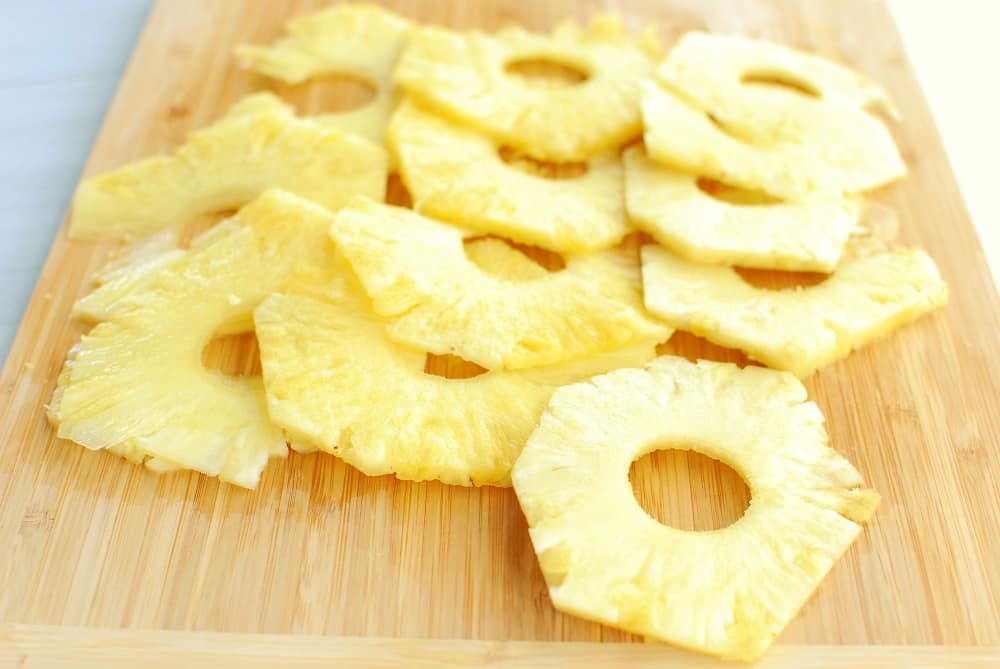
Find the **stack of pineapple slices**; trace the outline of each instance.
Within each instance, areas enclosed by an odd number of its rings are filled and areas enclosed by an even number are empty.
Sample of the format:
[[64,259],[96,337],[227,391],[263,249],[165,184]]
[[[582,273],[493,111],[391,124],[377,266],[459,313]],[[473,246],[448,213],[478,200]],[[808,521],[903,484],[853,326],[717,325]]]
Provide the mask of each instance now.
[[[468,485],[514,485],[555,606],[565,611],[711,654],[749,660],[761,655],[854,538],[879,501],[852,466],[828,447],[822,416],[797,379],[946,302],[947,292],[931,259],[920,250],[894,248],[862,228],[863,192],[904,176],[905,168],[888,131],[864,107],[889,104],[885,92],[841,66],[778,46],[729,37],[690,33],[664,58],[652,34],[630,35],[611,17],[541,35],[514,28],[493,34],[422,28],[375,7],[343,5],[293,20],[275,46],[238,49],[243,67],[292,83],[333,72],[361,78],[377,86],[375,101],[360,111],[301,119],[272,94],[251,95],[169,157],[153,157],[80,184],[69,234],[90,240],[147,234],[124,261],[99,274],[97,289],[78,303],[74,314],[97,324],[70,353],[49,409],[61,437],[162,470],[190,469],[253,488],[269,458],[296,450],[331,452],[367,474]],[[744,517],[722,531],[686,532],[659,525],[637,505],[626,474],[632,460],[662,447],[694,448],[731,465],[748,481],[754,497]],[[264,378],[233,378],[204,368],[201,350],[215,336],[253,330],[259,339]],[[655,356],[675,327],[740,350],[776,370]],[[732,266],[826,273],[823,283],[799,290],[771,291],[749,286]],[[506,71],[514,62],[552,60],[586,75],[579,85],[522,78]],[[476,377],[448,379],[425,373],[425,354],[454,355],[482,368]],[[197,216],[234,208],[240,210],[180,249],[176,226]],[[413,196],[416,212],[383,204],[389,167],[395,167]],[[498,236],[565,255],[565,268],[550,272]],[[636,250],[634,226],[657,241]],[[644,143],[620,149],[642,133]]]

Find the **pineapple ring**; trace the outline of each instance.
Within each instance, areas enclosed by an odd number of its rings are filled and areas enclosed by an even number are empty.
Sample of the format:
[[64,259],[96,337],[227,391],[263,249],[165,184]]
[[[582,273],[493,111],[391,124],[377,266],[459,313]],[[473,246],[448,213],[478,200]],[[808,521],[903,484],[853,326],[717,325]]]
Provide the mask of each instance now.
[[[676,357],[660,357],[642,369],[621,370],[557,390],[513,469],[512,479],[553,604],[562,611],[712,655],[748,661],[758,658],[796,613],[871,516],[880,498],[876,492],[858,488],[863,481],[853,466],[828,446],[821,412],[807,397],[804,386],[789,373],[703,361],[694,364]],[[638,505],[627,476],[631,462],[663,446],[697,451],[731,465],[747,482],[753,497],[743,517],[724,529],[703,532],[678,530],[658,523]]]
[[[559,25],[551,35],[534,34],[514,27],[493,35],[480,32],[459,33],[437,28],[415,30],[397,68],[396,81],[408,94],[426,106],[490,134],[499,144],[510,146],[537,159],[561,162],[586,160],[593,155],[611,150],[642,132],[639,104],[639,80],[653,72],[653,60],[659,57],[659,46],[650,32],[636,38],[626,34],[617,18],[598,16],[585,29],[570,23]],[[590,78],[578,85],[567,87],[531,85],[507,74],[504,68],[514,62],[533,59],[549,60],[585,72]]]
[[[744,188],[760,190],[781,198],[800,199],[815,191],[854,192],[867,190],[902,177],[907,171],[887,127],[861,108],[870,102],[889,104],[885,92],[842,66],[780,46],[741,38],[689,33],[681,40],[657,71],[657,78],[665,88],[648,81],[643,84],[643,114],[647,149],[653,160]],[[788,82],[819,94],[820,99],[743,81],[757,76]]]
[[588,253],[618,244],[630,229],[624,218],[622,168],[616,151],[588,160],[586,174],[577,178],[557,181],[531,175],[510,167],[500,158],[496,142],[475,131],[454,124],[423,110],[411,101],[405,101],[397,111],[387,133],[388,142],[417,210],[478,232],[499,234],[519,242],[540,246],[562,253]]
[[618,250],[570,258],[565,269],[532,281],[510,281],[487,274],[469,260],[463,248],[465,232],[407,210],[358,198],[335,218],[331,233],[342,255],[349,262],[372,301],[375,312],[388,320],[387,333],[392,340],[433,354],[453,354],[489,369],[521,369],[552,364],[627,346],[636,341],[668,339],[672,331],[651,319],[644,312],[636,262]]
[[631,147],[624,154],[627,211],[633,224],[652,235],[656,241],[692,261],[767,269],[831,272],[838,262],[851,231],[858,222],[861,209],[857,200],[847,197],[812,197],[799,202],[782,202],[760,206],[742,206],[714,199],[700,190],[696,175],[670,169],[649,159],[643,147]]
[[195,216],[243,206],[269,187],[282,188],[335,210],[359,193],[384,199],[387,171],[386,151],[360,138],[296,118],[291,108],[271,94],[253,94],[234,106],[220,121],[192,135],[173,156],[155,156],[82,181],[75,196],[69,233],[71,238],[98,239],[134,234],[143,235],[189,220]]
[[932,259],[919,249],[865,249],[861,255],[845,259],[823,283],[791,291],[774,291],[750,286],[732,268],[692,263],[651,244],[641,250],[646,308],[670,325],[695,334],[721,346],[736,348],[771,367],[790,371],[801,377],[847,356],[851,352],[947,303],[947,289]]
[[248,322],[254,308],[271,293],[283,289],[294,265],[326,252],[330,212],[285,192],[266,192],[244,208],[218,232],[213,230],[186,252],[178,251],[119,272],[78,305],[77,313],[101,320],[72,351],[60,376],[48,415],[58,427],[58,435],[93,450],[108,449],[138,463],[149,457],[147,464],[153,469],[189,468],[244,487],[254,487],[269,457],[285,455],[286,447],[281,431],[268,420],[263,384],[260,378],[231,378],[204,368],[201,351],[222,326],[239,321]]
[[382,144],[385,128],[400,97],[392,81],[395,65],[408,37],[411,24],[405,19],[374,5],[341,5],[291,19],[286,26],[288,36],[267,47],[240,45],[236,51],[242,67],[289,84],[297,84],[318,76],[340,74],[363,80],[377,88],[375,98],[363,108],[343,113],[323,114],[312,118],[317,122],[347,132],[359,135],[377,144]]

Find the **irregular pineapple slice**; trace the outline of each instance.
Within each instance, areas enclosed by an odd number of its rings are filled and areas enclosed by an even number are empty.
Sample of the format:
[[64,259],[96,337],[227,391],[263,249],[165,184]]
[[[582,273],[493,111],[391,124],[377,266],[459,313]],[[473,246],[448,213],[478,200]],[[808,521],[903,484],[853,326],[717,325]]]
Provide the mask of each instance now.
[[119,276],[85,299],[85,312],[104,319],[75,348],[61,373],[48,415],[58,427],[58,435],[92,449],[107,448],[136,461],[152,455],[154,468],[176,466],[193,469],[241,486],[254,487],[269,457],[285,454],[282,432],[268,420],[262,382],[259,378],[232,378],[204,368],[201,350],[222,328],[246,319],[266,296],[283,288],[295,264],[312,261],[329,250],[327,231],[332,215],[326,210],[285,192],[269,191],[240,211],[224,234],[214,236],[212,243],[170,257],[168,262],[149,261],[136,268],[137,277]]
[[[740,187],[761,190],[775,196],[791,199],[803,198],[814,191],[855,192],[867,190],[902,177],[907,170],[885,125],[861,108],[870,103],[888,104],[885,92],[842,66],[780,46],[741,38],[689,33],[681,40],[657,71],[657,79],[665,88],[651,82],[644,82],[642,107],[648,153],[656,161]],[[807,92],[790,92],[787,87],[760,86],[755,81],[778,81]]]
[[288,36],[267,47],[242,45],[236,51],[242,67],[293,85],[322,75],[345,75],[364,81],[376,89],[375,98],[363,108],[343,113],[323,114],[313,118],[319,123],[361,136],[381,145],[385,129],[399,96],[392,79],[394,68],[408,36],[410,24],[407,20],[380,7],[364,4],[347,4],[296,17],[286,24]]
[[650,319],[643,310],[637,267],[633,257],[617,250],[570,258],[565,269],[534,281],[510,281],[487,274],[470,261],[463,249],[464,231],[426,218],[407,210],[358,198],[337,216],[330,232],[371,298],[376,312],[389,320],[386,331],[394,341],[435,354],[453,354],[490,369],[518,369],[546,365],[617,348],[648,339],[665,340],[671,331]]
[[699,189],[698,176],[675,170],[650,160],[642,147],[632,147],[624,153],[626,181],[626,206],[632,223],[678,254],[697,262],[770,269],[824,272],[832,271],[839,260],[848,236],[859,220],[861,208],[857,200],[849,197],[822,194],[796,202],[779,201],[774,203],[741,205],[714,198]]
[[[654,60],[660,56],[659,46],[649,32],[637,38],[626,33],[617,19],[599,15],[585,29],[570,23],[559,25],[551,35],[533,34],[514,27],[493,35],[477,32],[459,33],[437,28],[415,29],[399,63],[396,80],[408,94],[429,107],[490,134],[499,144],[508,145],[538,159],[556,161],[579,161],[614,148],[641,133],[642,126],[639,109],[639,80],[652,73]],[[520,60],[540,60],[555,62],[587,74],[588,80],[573,86],[534,85],[506,73],[505,67]]]
[[291,108],[271,94],[256,94],[235,105],[223,119],[196,133],[172,156],[156,156],[83,181],[76,192],[69,233],[72,238],[95,239],[132,234],[145,234],[189,220],[195,216],[242,206],[270,187],[282,188],[332,209],[339,208],[358,193],[379,199],[384,198],[388,160],[384,150],[362,139],[296,118]]
[[424,110],[411,101],[405,101],[394,115],[387,134],[388,143],[399,167],[403,180],[414,199],[415,208],[423,213],[479,232],[499,234],[519,242],[541,246],[562,253],[586,253],[613,246],[630,230],[624,218],[622,168],[616,151],[588,160],[586,173],[576,178],[555,180],[529,174],[505,164],[494,141],[476,131],[459,126]]
[[[753,660],[759,657],[796,613],[871,516],[880,498],[875,491],[858,488],[863,481],[853,466],[828,446],[821,413],[792,374],[729,364],[661,357],[641,369],[621,370],[557,390],[514,467],[512,479],[553,603],[558,609],[622,629],[728,659]],[[695,450],[732,466],[746,481],[753,497],[743,518],[717,531],[684,531],[659,524],[638,505],[628,478],[630,463],[657,448]]]
[[691,263],[659,247],[649,245],[642,248],[643,283],[647,308],[672,326],[699,335],[718,345],[739,349],[771,367],[787,370],[803,377],[915,319],[947,303],[947,289],[933,261],[919,249],[884,250],[875,247],[844,260],[822,284],[794,290],[774,291],[750,286],[732,268]]

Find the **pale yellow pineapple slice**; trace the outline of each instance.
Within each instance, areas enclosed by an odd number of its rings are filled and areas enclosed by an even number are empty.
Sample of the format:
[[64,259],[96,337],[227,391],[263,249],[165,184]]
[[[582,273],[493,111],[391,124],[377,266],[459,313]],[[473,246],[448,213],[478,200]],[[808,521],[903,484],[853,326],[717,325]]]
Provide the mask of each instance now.
[[[850,193],[867,190],[902,177],[907,170],[886,126],[862,108],[870,104],[889,104],[884,91],[840,65],[778,45],[740,38],[687,33],[657,70],[658,83],[644,82],[642,103],[646,145],[650,156],[656,161],[743,188],[760,190],[778,197],[800,199],[818,190]],[[784,82],[786,86],[762,85],[758,82]]]
[[387,333],[395,341],[434,354],[453,354],[489,369],[519,369],[546,365],[624,347],[640,341],[667,339],[671,331],[648,317],[643,309],[638,271],[633,255],[617,250],[569,258],[566,268],[532,281],[511,281],[485,273],[467,258],[462,244],[467,233],[406,210],[359,198],[338,214],[330,232],[371,298],[376,312],[388,320]]
[[857,199],[841,195],[820,194],[797,201],[777,201],[743,204],[714,197],[700,189],[697,175],[676,170],[650,160],[642,146],[627,149],[624,155],[626,182],[626,204],[630,220],[637,227],[649,233],[661,244],[692,261],[766,269],[829,272],[837,265],[851,230],[858,224],[861,208]]
[[270,46],[241,45],[235,50],[242,67],[293,85],[326,75],[350,76],[375,88],[375,96],[371,102],[359,109],[341,113],[326,113],[311,118],[325,125],[358,135],[382,145],[385,128],[400,96],[392,80],[395,66],[410,31],[409,21],[378,6],[365,4],[343,4],[294,18],[286,24],[286,36]]
[[520,170],[505,163],[495,140],[474,130],[454,124],[423,109],[411,101],[405,101],[393,117],[387,135],[389,146],[418,211],[475,231],[501,235],[519,242],[540,246],[562,253],[586,253],[610,247],[619,242],[629,231],[623,209],[623,183],[621,162],[616,150],[587,160],[585,174],[569,179],[550,179]]
[[[439,28],[415,29],[398,65],[396,80],[408,94],[427,106],[485,132],[499,142],[539,159],[554,161],[579,161],[613,149],[642,132],[639,106],[639,80],[652,73],[655,59],[659,57],[659,47],[650,32],[639,37],[627,34],[617,19],[601,15],[585,28],[569,23],[558,26],[551,35],[534,34],[515,27],[492,35],[480,32],[457,33]],[[587,75],[587,80],[575,85],[536,84],[506,72],[506,66],[531,59],[557,63]]]
[[932,259],[921,250],[902,248],[889,251],[871,243],[872,248],[845,259],[824,282],[810,287],[776,291],[750,286],[732,268],[692,263],[651,244],[642,248],[643,282],[646,308],[672,326],[699,335],[716,344],[740,350],[771,367],[790,371],[801,377],[847,356],[851,352],[946,304],[948,291]]
[[327,210],[287,193],[270,190],[240,211],[223,234],[212,235],[212,241],[161,262],[151,260],[136,267],[137,276],[120,275],[83,300],[82,313],[104,320],[85,335],[71,354],[60,376],[48,415],[58,427],[58,435],[92,449],[108,449],[137,461],[150,457],[155,468],[186,467],[246,487],[254,487],[268,458],[286,453],[282,432],[269,421],[261,378],[229,377],[203,367],[202,350],[215,335],[233,328],[233,323],[246,322],[254,309],[268,294],[283,289],[294,266],[326,255],[332,245],[326,233],[332,216]]
[[332,209],[339,208],[358,193],[380,199],[384,197],[387,172],[387,155],[383,149],[357,137],[296,118],[291,108],[271,94],[256,94],[235,105],[223,119],[192,135],[174,155],[152,157],[83,181],[75,196],[69,233],[72,238],[98,239],[133,234],[147,234],[175,224],[184,223],[198,215],[239,208],[270,187],[282,188]]
[[[553,604],[560,610],[625,630],[728,659],[753,660],[759,657],[798,611],[873,513],[880,495],[861,487],[861,476],[850,463],[830,448],[819,408],[807,400],[804,386],[789,373],[703,361],[694,364],[677,357],[661,357],[641,369],[621,370],[557,390],[514,467],[512,479]],[[638,505],[628,478],[631,462],[659,448],[695,450],[731,466],[744,478],[753,495],[745,515],[728,527],[713,531],[685,531],[659,524]]]

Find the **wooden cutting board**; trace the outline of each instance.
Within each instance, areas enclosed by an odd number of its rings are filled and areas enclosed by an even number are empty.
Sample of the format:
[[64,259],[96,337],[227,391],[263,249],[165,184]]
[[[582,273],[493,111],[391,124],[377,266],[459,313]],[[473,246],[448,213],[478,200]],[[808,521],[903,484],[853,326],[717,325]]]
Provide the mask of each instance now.
[[[688,652],[630,644],[594,647],[552,642],[635,642],[629,635],[556,612],[550,603],[512,491],[459,488],[366,477],[329,456],[296,456],[270,464],[257,491],[246,491],[197,474],[158,475],[56,439],[43,414],[65,354],[85,329],[67,316],[116,245],[69,242],[62,231],[56,239],[0,380],[0,665],[49,666],[164,666],[209,658],[279,658],[287,666],[321,657],[338,666],[388,666],[403,648],[458,666],[542,660],[559,665],[672,662],[674,666],[711,666]],[[901,241],[925,247],[936,260],[951,289],[951,306],[811,377],[806,386],[827,417],[832,442],[885,497],[873,521],[783,635],[769,662],[776,666],[801,666],[808,658],[829,660],[821,666],[859,666],[881,658],[921,667],[964,661],[966,666],[1000,666],[1000,341],[1000,303],[942,147],[887,10],[881,2],[635,0],[631,2],[400,0],[392,8],[419,21],[492,29],[513,21],[543,31],[567,16],[583,19],[604,5],[624,14],[633,26],[655,23],[669,41],[690,28],[763,36],[837,58],[887,86],[904,117],[891,128],[912,171],[909,179],[875,196],[899,212]],[[239,71],[231,54],[235,43],[272,41],[287,18],[325,3],[303,0],[160,0],[149,19],[85,170],[88,176],[152,153],[169,151],[243,95],[271,84]],[[634,477],[646,506],[673,523],[704,528],[740,512],[742,483],[710,460],[667,453],[638,463]],[[685,354],[730,359],[730,353],[683,336],[668,347]],[[335,643],[289,641],[285,636],[200,636],[176,631],[344,636]],[[314,112],[329,102],[319,88],[281,90]],[[456,639],[452,642],[370,642],[360,637]],[[212,356],[243,355],[240,349],[218,350]]]

